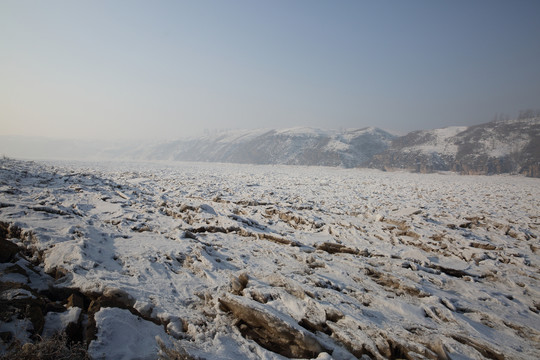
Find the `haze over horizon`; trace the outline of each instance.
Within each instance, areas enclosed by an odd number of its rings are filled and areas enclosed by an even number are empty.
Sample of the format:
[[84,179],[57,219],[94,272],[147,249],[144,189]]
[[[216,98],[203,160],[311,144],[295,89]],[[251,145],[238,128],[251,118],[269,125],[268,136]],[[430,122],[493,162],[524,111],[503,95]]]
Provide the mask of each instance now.
[[0,135],[15,135],[86,139],[182,138],[220,129],[282,128],[300,126],[331,129],[375,126],[396,133],[450,126],[478,124],[492,120],[496,114],[517,115],[519,110],[540,108],[540,42],[540,1],[392,1],[385,2],[273,1],[269,2],[237,1],[122,1],[48,2],[3,0],[0,5]]

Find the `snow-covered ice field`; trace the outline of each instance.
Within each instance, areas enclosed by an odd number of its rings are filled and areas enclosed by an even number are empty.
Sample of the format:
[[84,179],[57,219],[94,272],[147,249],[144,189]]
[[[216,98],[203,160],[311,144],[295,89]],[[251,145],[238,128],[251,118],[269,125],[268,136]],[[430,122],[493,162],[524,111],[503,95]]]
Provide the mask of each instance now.
[[[69,311],[45,313],[44,332],[53,332],[74,316],[81,316],[87,325],[95,323],[95,336],[88,348],[94,359],[150,359],[158,357],[157,336],[169,348],[183,349],[192,356],[208,359],[281,359],[288,357],[331,359],[367,358],[534,359],[540,356],[540,180],[514,176],[468,176],[312,167],[179,163],[124,163],[27,162],[6,159],[0,160],[0,221],[22,229],[20,236],[9,240],[27,248],[27,258],[54,278],[39,272],[6,271],[13,263],[0,264],[0,282],[24,283],[32,290],[2,288],[2,300],[37,296],[34,291],[65,287],[76,289],[89,299],[116,298],[93,309],[72,307]],[[29,320],[12,318],[0,321],[0,332],[20,330],[16,335],[24,339]],[[16,264],[25,269],[31,264],[21,257]]]

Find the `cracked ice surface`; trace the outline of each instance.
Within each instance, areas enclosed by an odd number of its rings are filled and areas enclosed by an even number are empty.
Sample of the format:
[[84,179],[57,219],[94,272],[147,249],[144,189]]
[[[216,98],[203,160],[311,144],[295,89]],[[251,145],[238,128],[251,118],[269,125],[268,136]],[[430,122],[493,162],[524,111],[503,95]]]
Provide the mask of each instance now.
[[[432,174],[388,173],[364,169],[216,164],[29,162],[0,159],[0,221],[11,222],[34,235],[24,245],[30,248],[48,273],[61,269],[64,275],[54,285],[75,288],[87,293],[121,289],[135,301],[134,309],[166,325],[168,342],[175,342],[194,356],[209,358],[279,359],[284,357],[244,336],[254,324],[236,318],[219,304],[222,298],[239,305],[278,320],[322,344],[320,358],[387,357],[403,355],[413,358],[460,357],[469,358],[535,358],[540,351],[540,301],[539,272],[540,180],[514,176],[460,176],[452,174]],[[249,278],[247,286],[230,295],[239,276],[245,272]],[[94,353],[106,353],[98,334],[98,339],[90,345]]]

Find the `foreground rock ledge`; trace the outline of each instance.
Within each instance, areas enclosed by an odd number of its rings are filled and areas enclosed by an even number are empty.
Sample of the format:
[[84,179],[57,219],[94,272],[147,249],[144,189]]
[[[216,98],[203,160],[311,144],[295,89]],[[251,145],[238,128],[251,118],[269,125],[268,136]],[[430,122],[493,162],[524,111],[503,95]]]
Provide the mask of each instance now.
[[312,358],[317,357],[322,351],[327,351],[313,335],[295,323],[294,319],[269,307],[249,299],[233,295],[228,295],[219,299],[220,303],[224,309],[229,311],[239,320],[238,326],[244,337],[254,340],[263,347],[269,350],[290,358]]

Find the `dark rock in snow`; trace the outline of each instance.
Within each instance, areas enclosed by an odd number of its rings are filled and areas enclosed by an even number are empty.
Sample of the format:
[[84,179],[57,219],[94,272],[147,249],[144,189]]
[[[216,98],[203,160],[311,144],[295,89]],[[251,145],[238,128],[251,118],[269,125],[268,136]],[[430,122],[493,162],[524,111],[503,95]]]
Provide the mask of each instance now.
[[11,261],[19,251],[19,247],[15,244],[8,240],[4,239],[0,239],[0,263],[6,263]]
[[245,337],[252,339],[264,348],[290,358],[313,358],[319,356],[317,355],[326,350],[314,335],[306,331],[292,320],[288,321],[284,320],[287,316],[278,312],[272,308],[248,299],[233,295],[229,295],[219,299],[220,304],[227,310],[231,312],[235,318],[239,320],[238,325],[240,330]]

